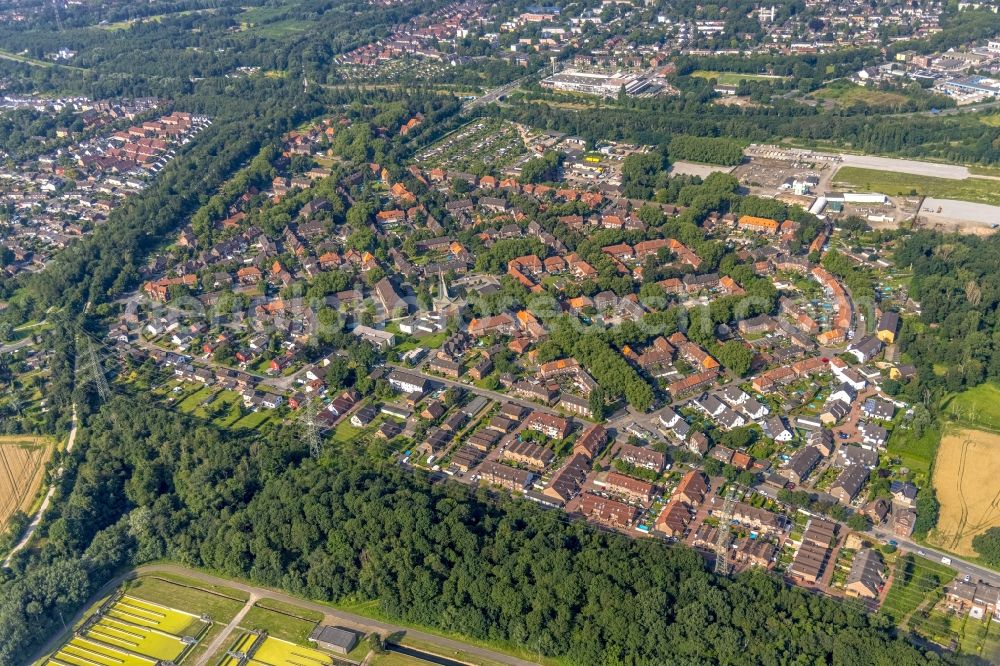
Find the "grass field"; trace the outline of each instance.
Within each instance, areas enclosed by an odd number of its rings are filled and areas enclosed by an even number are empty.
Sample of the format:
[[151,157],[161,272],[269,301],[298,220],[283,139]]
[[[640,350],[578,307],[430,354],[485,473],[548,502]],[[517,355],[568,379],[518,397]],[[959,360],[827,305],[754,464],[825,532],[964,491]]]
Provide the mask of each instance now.
[[235,429],[242,429],[251,430],[261,426],[270,419],[274,410],[261,409],[260,411],[250,413],[229,425]]
[[374,656],[368,663],[372,666],[419,666],[428,663],[402,654],[390,652],[385,652]]
[[974,177],[963,180],[954,180],[846,166],[840,168],[833,178],[833,184],[845,188],[883,193],[891,196],[915,194],[919,195],[996,205],[1000,205],[1000,182]]
[[27,512],[32,503],[44,476],[44,466],[52,454],[54,448],[51,438],[25,435],[0,436],[0,533],[13,512],[20,510]]
[[976,656],[990,663],[1000,663],[1000,624],[993,622],[987,618],[978,620],[970,617],[966,613],[956,614],[939,610],[935,610],[925,615],[914,615],[907,624],[907,628],[945,647],[957,644],[961,653]]
[[973,537],[992,527],[1000,527],[1000,486],[996,481],[1000,476],[1000,435],[973,429],[961,429],[947,432],[941,441],[934,469],[933,483],[941,509],[937,526],[928,537],[929,543],[960,555],[974,557],[976,554],[971,545]]
[[332,435],[332,439],[337,442],[346,443],[354,441],[365,429],[354,426],[351,422],[349,418],[345,418],[339,422]]
[[242,592],[211,588],[195,582],[185,583],[180,580],[174,581],[159,577],[148,576],[140,578],[128,588],[128,594],[133,597],[170,606],[179,610],[198,615],[206,614],[216,622],[225,622],[229,620],[241,610],[247,598]]
[[956,571],[940,563],[918,556],[913,556],[914,565],[908,576],[904,570],[904,558],[898,558],[893,570],[893,578],[890,589],[880,610],[891,616],[895,622],[900,623],[907,619],[912,612],[921,607],[932,603],[943,594],[943,587],[955,577]]
[[691,76],[706,79],[716,79],[719,85],[737,85],[742,81],[757,81],[780,80],[785,77],[773,75],[750,74],[704,70],[697,70],[691,73]]
[[929,428],[918,438],[913,435],[913,431],[901,427],[897,427],[892,430],[887,446],[888,453],[894,458],[899,458],[902,464],[918,475],[927,476],[930,472],[941,436],[937,429]]
[[818,99],[831,101],[842,107],[847,107],[860,103],[875,107],[894,107],[907,102],[907,97],[901,94],[879,90],[853,84],[846,81],[836,81],[814,92],[812,96]]
[[947,397],[942,403],[941,409],[942,413],[964,425],[977,428],[1000,431],[1000,386],[989,383],[985,383],[971,389]]
[[250,630],[263,630],[273,637],[296,643],[305,644],[314,628],[323,618],[322,614],[312,612],[292,606],[288,606],[272,600],[262,600],[253,606],[240,623],[243,628]]
[[17,54],[8,51],[0,50],[0,59],[4,59],[40,67],[49,68],[55,65],[53,63],[35,59],[30,57]]
[[274,7],[266,6],[249,9],[238,16],[241,22],[241,30],[251,30],[260,35],[267,38],[278,39],[309,30],[314,25],[310,21],[282,18],[288,12],[288,7],[279,5]]

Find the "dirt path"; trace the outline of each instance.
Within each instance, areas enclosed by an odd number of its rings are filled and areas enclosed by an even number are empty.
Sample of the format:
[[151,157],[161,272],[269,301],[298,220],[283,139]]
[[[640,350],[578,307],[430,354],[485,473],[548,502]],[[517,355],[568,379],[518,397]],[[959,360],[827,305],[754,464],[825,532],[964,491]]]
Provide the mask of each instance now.
[[232,632],[238,627],[240,623],[259,598],[256,593],[251,593],[250,597],[239,613],[231,620],[220,634],[210,643],[208,647],[202,654],[194,666],[205,666],[208,662],[229,639]]
[[[22,537],[3,561],[3,567],[9,567],[13,557],[28,544],[48,509],[55,493],[58,480],[62,477],[65,467],[61,465],[57,470],[41,505],[29,524],[27,529]],[[72,425],[66,448],[66,453],[71,453],[75,445],[78,428],[77,408],[74,403],[72,415]]]

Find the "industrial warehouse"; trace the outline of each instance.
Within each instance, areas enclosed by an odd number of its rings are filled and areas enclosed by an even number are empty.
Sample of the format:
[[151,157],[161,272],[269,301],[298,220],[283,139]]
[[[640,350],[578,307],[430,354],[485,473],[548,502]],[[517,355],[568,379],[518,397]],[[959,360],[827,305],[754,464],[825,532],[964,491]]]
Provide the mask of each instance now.
[[629,73],[606,74],[570,69],[555,74],[541,81],[541,86],[559,91],[574,92],[610,97],[617,96],[623,87],[625,92],[629,97],[645,93],[653,93],[660,88],[654,85],[649,78],[641,74]]

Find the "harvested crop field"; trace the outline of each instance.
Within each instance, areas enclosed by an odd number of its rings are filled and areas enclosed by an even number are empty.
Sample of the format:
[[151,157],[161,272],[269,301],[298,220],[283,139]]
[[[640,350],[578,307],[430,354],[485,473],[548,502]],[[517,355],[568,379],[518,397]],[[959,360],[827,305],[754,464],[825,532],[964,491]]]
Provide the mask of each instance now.
[[0,532],[10,516],[18,509],[26,511],[30,507],[43,476],[45,463],[52,454],[53,449],[51,440],[47,438],[27,435],[0,436]]
[[963,556],[976,556],[971,544],[973,537],[992,527],[1000,526],[1000,450],[1000,434],[971,429],[950,431],[943,437],[937,455],[933,476],[933,483],[941,508],[937,527],[927,539],[930,543]]

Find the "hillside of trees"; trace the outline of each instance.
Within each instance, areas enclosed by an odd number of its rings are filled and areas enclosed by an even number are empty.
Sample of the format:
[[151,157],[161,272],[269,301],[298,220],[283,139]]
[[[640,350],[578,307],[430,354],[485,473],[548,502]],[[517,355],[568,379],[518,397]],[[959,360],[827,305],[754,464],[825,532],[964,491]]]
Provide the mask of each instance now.
[[[0,582],[0,664],[18,664],[118,568],[160,557],[281,588],[316,600],[377,600],[382,613],[404,623],[418,623],[482,639],[509,641],[549,655],[563,655],[570,664],[783,664],[794,653],[795,663],[922,664],[937,661],[895,636],[887,619],[785,586],[760,572],[745,574],[732,581],[713,576],[693,550],[605,533],[525,501],[492,498],[457,484],[432,484],[421,476],[371,461],[363,452],[357,455],[335,452],[320,463],[306,457],[306,447],[292,428],[257,437],[238,437],[203,426],[171,412],[136,407],[118,398],[100,412],[86,416],[78,453],[72,460],[38,552],[17,558],[14,573]],[[380,444],[369,444],[371,460],[385,459]]]

